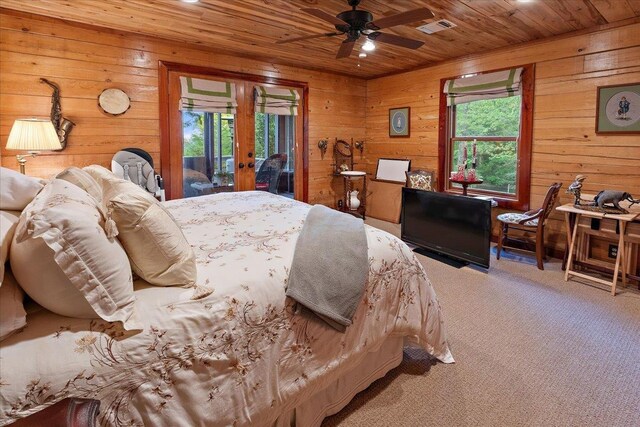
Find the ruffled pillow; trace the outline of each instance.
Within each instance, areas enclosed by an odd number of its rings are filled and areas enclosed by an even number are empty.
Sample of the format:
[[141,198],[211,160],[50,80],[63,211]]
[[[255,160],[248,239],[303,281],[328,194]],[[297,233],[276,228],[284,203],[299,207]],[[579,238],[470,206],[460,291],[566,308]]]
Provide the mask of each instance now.
[[3,340],[26,325],[26,313],[23,304],[24,293],[19,287],[10,271],[6,271],[3,281],[3,285],[0,289],[0,340]]
[[0,167],[0,210],[22,211],[33,199],[43,187],[41,180],[28,176],[7,168]]
[[17,284],[10,270],[5,271],[5,265],[14,233],[20,217],[20,212],[4,211],[0,211],[0,316],[0,341],[12,334],[19,329],[26,325],[26,314],[23,305],[23,292]]
[[99,317],[105,320],[122,322],[126,329],[141,329],[135,317],[133,285],[128,257],[117,239],[109,239],[104,232],[104,219],[96,201],[86,192],[66,180],[53,179],[23,211],[10,248],[10,261],[13,273],[23,290],[35,301],[52,312],[68,317],[89,318]]
[[0,287],[2,284],[5,271],[5,264],[7,260],[12,239],[13,239],[14,233],[20,217],[20,212],[10,211],[0,211]]
[[99,203],[101,203],[103,197],[102,188],[90,174],[79,168],[75,167],[70,167],[57,174],[55,178],[67,181],[81,188],[89,194]]

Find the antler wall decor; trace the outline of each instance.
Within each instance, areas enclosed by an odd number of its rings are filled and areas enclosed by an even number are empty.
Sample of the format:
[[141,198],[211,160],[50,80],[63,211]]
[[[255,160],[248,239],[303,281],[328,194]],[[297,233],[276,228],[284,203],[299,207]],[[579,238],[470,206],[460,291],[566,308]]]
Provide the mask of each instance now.
[[60,89],[57,84],[41,77],[39,82],[44,83],[53,88],[51,103],[52,103],[50,118],[58,135],[62,147],[60,150],[66,148],[68,136],[75,125],[75,123],[66,118],[62,117],[60,98]]

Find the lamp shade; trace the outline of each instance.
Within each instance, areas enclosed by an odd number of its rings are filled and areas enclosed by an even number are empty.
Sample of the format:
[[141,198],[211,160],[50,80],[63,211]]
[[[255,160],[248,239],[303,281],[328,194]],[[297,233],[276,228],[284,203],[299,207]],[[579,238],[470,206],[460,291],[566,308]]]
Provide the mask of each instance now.
[[6,147],[8,149],[29,151],[52,150],[58,150],[62,148],[61,144],[53,124],[50,120],[46,119],[28,118],[30,119],[17,119],[14,123],[9,135]]

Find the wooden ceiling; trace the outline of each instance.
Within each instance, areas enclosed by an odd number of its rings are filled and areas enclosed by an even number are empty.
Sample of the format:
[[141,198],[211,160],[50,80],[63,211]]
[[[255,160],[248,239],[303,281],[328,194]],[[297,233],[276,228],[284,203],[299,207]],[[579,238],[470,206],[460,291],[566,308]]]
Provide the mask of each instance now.
[[[275,44],[279,40],[334,30],[331,24],[300,11],[301,7],[317,7],[333,15],[349,9],[345,0],[202,0],[198,3],[190,4],[175,0],[2,0],[2,7],[93,25],[196,44],[237,54],[296,66],[337,72],[369,78],[402,71],[453,58],[588,28],[598,25],[640,16],[640,0],[532,0],[525,2],[514,0],[413,0],[398,1],[363,0],[360,7],[373,13],[378,18],[420,7],[428,7],[435,13],[434,19],[382,31],[424,41],[425,45],[416,51],[379,43],[377,49],[366,58],[358,59],[359,43],[352,58],[336,60],[335,56],[342,37],[322,38],[288,44]],[[454,22],[458,27],[431,35],[427,35],[415,29],[418,25],[443,18]]]

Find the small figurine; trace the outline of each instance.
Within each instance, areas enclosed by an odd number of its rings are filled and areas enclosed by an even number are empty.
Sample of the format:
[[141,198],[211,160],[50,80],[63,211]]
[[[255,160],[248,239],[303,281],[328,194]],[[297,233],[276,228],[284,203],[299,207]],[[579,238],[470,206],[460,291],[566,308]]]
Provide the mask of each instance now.
[[476,170],[473,168],[469,170],[467,174],[467,180],[470,181],[476,181],[477,177],[476,174]]
[[[603,190],[596,195],[594,199],[595,205],[601,210],[606,212],[607,208],[610,209],[614,208],[623,213],[628,213],[628,211],[620,206],[619,203],[624,200],[631,202],[630,207],[634,204],[640,204],[640,199],[638,200],[632,198],[631,194],[626,192],[611,190]],[[610,203],[614,206],[606,206],[605,203]]]
[[573,194],[575,198],[574,202],[574,206],[585,210],[596,211],[613,214],[620,213],[627,213],[629,212],[618,204],[622,201],[629,201],[631,206],[635,204],[640,204],[640,199],[636,200],[627,192],[612,190],[606,190],[600,191],[594,198],[592,202],[581,198],[581,188],[587,176],[581,175],[577,175],[573,183],[570,184],[566,192]]
[[454,175],[454,179],[459,181],[463,181],[466,179],[465,174],[465,167],[461,164],[458,165],[457,173]]
[[581,190],[583,183],[587,176],[583,175],[577,175],[574,182],[570,184],[566,192],[574,195],[575,200],[574,201],[574,206],[581,206]]

